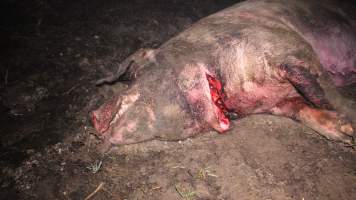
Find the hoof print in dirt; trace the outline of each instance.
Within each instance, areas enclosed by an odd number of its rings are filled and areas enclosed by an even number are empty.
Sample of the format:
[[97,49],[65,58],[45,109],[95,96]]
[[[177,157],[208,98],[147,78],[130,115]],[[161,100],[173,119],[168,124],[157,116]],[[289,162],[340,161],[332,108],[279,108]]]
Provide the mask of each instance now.
[[309,1],[289,1],[287,5],[282,1],[265,1],[248,1],[238,4],[200,20],[185,31],[179,34],[156,49],[143,49],[129,57],[119,66],[116,75],[100,80],[98,84],[123,79],[130,80],[130,85],[128,89],[114,96],[98,109],[92,112],[92,120],[98,135],[111,144],[132,144],[153,139],[174,140],[187,138],[210,129],[223,133],[232,128],[231,118],[259,113],[268,113],[288,117],[304,124],[329,139],[351,143],[354,130],[349,121],[338,112],[325,108],[332,108],[323,90],[318,81],[321,75],[328,74],[336,86],[348,85],[356,82],[356,57],[351,55],[356,55],[356,27],[350,20],[352,12],[341,12],[339,8],[332,4]]

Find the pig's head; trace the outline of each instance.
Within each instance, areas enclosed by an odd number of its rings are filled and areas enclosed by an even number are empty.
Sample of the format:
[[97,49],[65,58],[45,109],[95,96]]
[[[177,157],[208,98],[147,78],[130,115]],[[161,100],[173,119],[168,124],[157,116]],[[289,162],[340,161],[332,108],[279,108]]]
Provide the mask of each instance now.
[[[98,133],[99,136],[113,144],[127,144],[136,143],[156,138],[169,139],[179,139],[190,136],[196,132],[194,129],[199,128],[191,117],[187,106],[183,98],[176,94],[174,96],[169,90],[164,94],[158,91],[155,95],[153,91],[145,90],[140,87],[134,86],[122,94],[114,98],[103,105],[92,113],[92,118],[93,124]],[[179,134],[175,133],[179,130]]]
[[213,128],[219,132],[223,132],[229,128],[229,121],[225,115],[226,110],[223,103],[221,83],[215,78],[214,74],[210,74],[204,66],[196,65],[192,66],[187,66],[180,72],[176,74],[171,72],[165,73],[150,72],[137,81],[126,91],[107,102],[98,109],[92,112],[92,118],[93,124],[100,137],[112,144],[132,144],[157,138],[165,140],[177,140],[186,138],[194,135],[205,129]]

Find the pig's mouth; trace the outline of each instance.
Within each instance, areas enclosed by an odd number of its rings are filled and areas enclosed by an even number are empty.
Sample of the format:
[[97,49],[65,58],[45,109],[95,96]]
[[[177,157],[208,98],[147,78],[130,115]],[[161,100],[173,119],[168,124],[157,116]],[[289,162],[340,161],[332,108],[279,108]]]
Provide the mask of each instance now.
[[225,131],[229,128],[230,122],[225,113],[229,113],[223,100],[225,99],[224,96],[222,85],[220,81],[214,77],[206,73],[206,78],[209,84],[211,99],[213,101],[215,109],[215,113],[217,117],[221,130],[218,130],[221,132]]

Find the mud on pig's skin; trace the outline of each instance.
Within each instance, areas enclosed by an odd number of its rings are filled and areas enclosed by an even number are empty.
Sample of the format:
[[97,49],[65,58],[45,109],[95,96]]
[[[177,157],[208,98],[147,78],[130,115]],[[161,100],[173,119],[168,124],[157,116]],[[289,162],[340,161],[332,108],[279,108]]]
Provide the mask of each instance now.
[[240,3],[200,20],[191,27],[165,43],[157,49],[141,49],[129,57],[118,66],[118,71],[112,76],[98,81],[98,85],[123,79],[130,80],[130,87],[125,91],[118,94],[92,113],[92,121],[100,137],[112,144],[129,144],[154,139],[177,140],[189,137],[210,129],[214,129],[221,133],[231,128],[231,116],[240,117],[257,113],[267,113],[289,117],[306,125],[327,138],[352,144],[353,128],[344,115],[333,110],[318,82],[321,75],[328,74],[338,87],[356,82],[356,26],[355,7],[341,3],[305,1],[279,0],[259,0]]

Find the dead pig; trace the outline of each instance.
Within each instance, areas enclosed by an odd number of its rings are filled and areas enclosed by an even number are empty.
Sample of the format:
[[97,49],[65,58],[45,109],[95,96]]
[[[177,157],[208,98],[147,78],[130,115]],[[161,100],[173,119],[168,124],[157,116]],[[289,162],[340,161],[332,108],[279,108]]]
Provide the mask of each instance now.
[[157,49],[143,49],[130,56],[118,67],[119,71],[114,75],[98,82],[100,84],[122,79],[130,80],[130,87],[124,92],[117,95],[92,113],[92,121],[100,137],[112,144],[129,144],[153,139],[176,140],[186,138],[212,128],[221,133],[229,129],[231,119],[257,113],[267,113],[289,117],[301,122],[329,139],[351,143],[354,130],[350,123],[340,114],[333,110],[318,82],[318,78],[326,72],[338,86],[354,83],[356,79],[356,39],[355,13],[352,6],[338,7],[331,2],[320,3],[311,1],[274,0],[274,1],[261,0],[259,1],[246,1],[204,18]]

